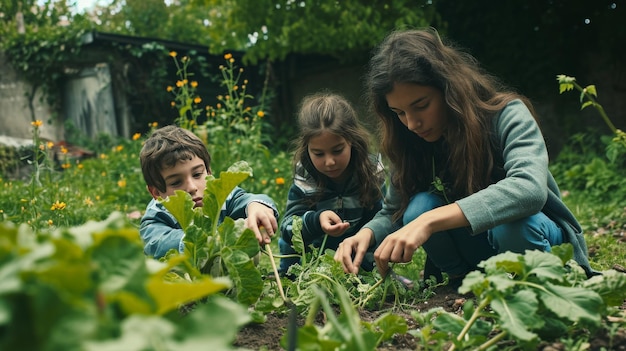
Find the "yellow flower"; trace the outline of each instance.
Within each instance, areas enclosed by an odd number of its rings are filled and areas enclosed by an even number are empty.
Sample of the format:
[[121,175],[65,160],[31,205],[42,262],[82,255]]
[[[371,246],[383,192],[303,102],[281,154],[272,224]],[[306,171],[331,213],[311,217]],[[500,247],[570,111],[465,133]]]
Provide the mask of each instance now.
[[167,86],[166,90],[168,91],[166,92],[172,92],[173,88],[172,86]]
[[281,177],[279,177],[275,179],[275,181],[277,185],[284,185],[285,183],[285,179]]
[[175,107],[176,105],[175,101],[171,101],[170,105],[171,103],[171,107]]
[[236,143],[239,144],[241,143],[241,139],[236,139]]
[[54,147],[54,143],[52,141],[48,141],[46,145],[48,149],[52,149]]
[[84,200],[84,204],[89,207],[93,206],[94,204],[90,197],[86,197]]
[[187,79],[183,79],[183,81],[182,81],[184,85],[187,85],[188,84],[188,80]]
[[115,151],[117,152],[121,152],[124,148],[124,146],[122,145],[118,145],[117,147],[116,145]]
[[100,154],[100,159],[106,159],[107,157],[107,155],[105,154]]
[[45,146],[42,144],[40,144],[39,147],[40,150],[43,151],[45,150]]
[[141,133],[135,133],[132,138],[132,140],[136,141],[137,140],[140,138],[141,138]]
[[189,57],[187,56],[183,56],[182,59],[183,62],[185,62],[189,60]]
[[117,182],[118,187],[123,188],[127,187],[126,186],[126,180],[124,179],[122,179]]
[[60,202],[57,200],[56,202],[52,204],[51,209],[52,211],[59,210],[64,210],[66,207],[66,203],[62,202]]
[[80,163],[77,165],[78,170],[79,169],[83,169],[84,167],[84,165]]
[[192,81],[190,84],[192,88],[196,88],[198,86],[198,82],[196,81]]
[[61,165],[62,169],[67,169],[71,168],[71,164],[69,163],[64,163]]
[[234,63],[236,61],[234,60],[236,59],[233,58],[229,59],[230,64],[231,63]]
[[243,83],[245,84],[243,85],[247,85],[248,84],[248,80],[246,78]]
[[156,128],[158,126],[158,122],[152,122],[150,126],[153,128]]
[[235,91],[236,91],[240,88],[236,85],[234,85],[232,89]]
[[266,185],[267,184],[267,180],[264,179],[261,181],[262,185]]
[[[222,107],[221,103],[217,103],[216,107],[217,109],[221,109]],[[219,97],[220,99],[222,98],[220,97]]]
[[31,121],[31,125],[37,128],[42,126],[43,124],[44,123],[40,120],[36,120],[32,122]]
[[176,86],[180,88],[181,87],[184,85],[183,81],[180,81],[180,80],[176,82]]
[[49,219],[47,222],[48,225],[51,226],[54,224],[53,220]]
[[169,56],[174,57],[178,56],[177,55],[177,52],[175,51],[171,51],[170,53],[169,51]]
[[264,113],[263,111],[259,111],[258,110],[257,115],[259,118],[263,118],[265,114]]
[[68,149],[64,146],[61,146],[61,151],[63,154],[67,154],[68,153]]
[[228,53],[224,55],[224,59],[226,60],[230,60],[232,58],[232,54],[230,53]]
[[194,103],[198,104],[203,100],[199,97],[195,97],[193,101],[194,101]]
[[101,171],[101,176],[104,177],[106,177],[107,173],[103,171],[102,173]]
[[278,173],[279,171],[278,167],[277,169],[276,167],[274,170],[275,173]]

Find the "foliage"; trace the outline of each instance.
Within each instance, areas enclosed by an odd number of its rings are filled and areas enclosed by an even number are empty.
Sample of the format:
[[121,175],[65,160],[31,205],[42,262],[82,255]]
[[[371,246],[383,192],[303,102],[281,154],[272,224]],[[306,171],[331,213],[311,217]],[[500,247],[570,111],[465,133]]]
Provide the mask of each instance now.
[[[32,91],[27,92],[32,104],[36,89],[41,87],[47,99],[47,102],[53,106],[61,101],[59,85],[64,76],[63,67],[70,59],[79,55],[81,39],[86,30],[90,29],[93,25],[84,15],[72,14],[66,2],[57,2],[48,0],[41,6],[33,6],[28,9],[23,9],[23,13],[27,14],[24,20],[24,30],[22,34],[18,29],[19,25],[13,21],[3,22],[0,27],[0,47],[6,54],[12,66],[28,81],[35,87]],[[31,120],[35,120],[34,115]]]
[[178,190],[176,194],[165,199],[160,199],[165,207],[177,220],[185,233],[184,240],[185,249],[184,258],[178,259],[179,254],[177,250],[172,250],[166,255],[166,260],[184,260],[180,265],[179,279],[184,280],[187,275],[193,280],[201,279],[207,274],[213,277],[229,277],[233,281],[234,287],[232,294],[241,304],[251,304],[256,302],[261,294],[263,285],[260,272],[256,268],[252,259],[259,251],[259,245],[255,235],[250,229],[244,227],[244,220],[240,219],[236,221],[229,217],[224,218],[223,222],[219,223],[220,213],[226,199],[235,187],[248,177],[251,171],[248,165],[244,162],[234,164],[227,172],[221,172],[220,178],[208,177],[203,199],[204,206],[200,208],[194,208],[194,202],[188,193]]
[[561,93],[575,89],[580,91],[580,96],[581,110],[591,106],[596,109],[605,123],[614,134],[612,141],[607,147],[607,156],[612,163],[618,161],[623,162],[626,155],[626,133],[615,127],[602,106],[597,100],[597,93],[595,85],[589,85],[584,88],[577,83],[575,78],[564,75],[558,75],[557,80],[559,83],[559,92]]
[[[208,345],[220,349],[230,349],[237,331],[249,318],[244,308],[223,298],[209,298],[206,305],[184,318],[177,313],[177,308],[184,303],[213,295],[231,285],[227,279],[212,279],[207,276],[192,282],[184,281],[173,282],[163,279],[175,262],[159,263],[145,257],[137,229],[129,225],[120,213],[114,213],[104,222],[90,222],[81,226],[50,231],[33,231],[25,226],[16,227],[7,222],[0,223],[0,346],[4,350],[109,350],[113,349],[136,350],[205,350]],[[213,325],[208,330],[204,325]]]
[[[185,56],[178,62],[175,52],[170,52],[178,67],[176,84],[167,88],[175,97],[171,104],[178,112],[177,125],[192,130],[203,140],[212,156],[211,169],[221,171],[237,160],[245,160],[255,172],[245,185],[246,190],[253,193],[274,194],[279,208],[283,208],[291,177],[290,157],[285,151],[274,149],[271,153],[268,145],[273,145],[269,135],[270,126],[266,121],[268,113],[265,107],[267,103],[263,97],[258,100],[248,92],[250,82],[242,76],[244,69],[237,66],[236,61],[232,54],[224,54],[225,64],[219,66],[221,76],[220,85],[226,90],[216,97],[217,104],[201,107],[201,98],[197,95],[198,83],[190,79],[194,73],[187,71],[192,58]],[[200,123],[202,115],[205,121]]]
[[262,59],[282,60],[289,54],[326,54],[343,59],[352,59],[361,55],[375,45],[392,29],[436,25],[438,21],[437,14],[431,1],[386,0],[368,1],[367,4],[357,0],[336,1],[332,0],[303,1],[281,0],[198,0],[193,3],[205,5],[207,18],[211,25],[208,29],[210,47],[212,52],[218,53],[224,50],[245,50],[244,60],[254,63]]
[[607,316],[611,308],[619,307],[626,297],[626,275],[611,270],[588,280],[583,270],[570,260],[573,252],[570,244],[553,247],[554,254],[537,251],[526,251],[524,255],[508,252],[494,256],[478,264],[483,271],[473,271],[468,274],[459,289],[460,293],[472,292],[477,298],[476,306],[472,303],[465,303],[463,317],[439,311],[430,311],[422,315],[416,314],[418,321],[429,326],[416,334],[430,343],[441,346],[451,340],[453,345],[447,350],[474,348],[484,350],[504,340],[513,340],[520,349],[535,349],[540,340],[550,340],[556,336],[571,333],[576,329],[593,331],[601,326],[603,316]]
[[[334,284],[334,294],[330,295],[321,289],[313,287],[315,297],[312,302],[305,324],[297,330],[297,345],[300,350],[375,350],[380,343],[391,338],[395,333],[404,333],[408,330],[406,322],[402,317],[390,313],[386,313],[379,317],[372,323],[362,321],[358,312],[358,308],[353,305],[349,295],[344,289],[342,285]],[[314,324],[315,318],[321,306],[329,323],[321,327]],[[339,301],[340,312],[337,316],[330,302],[329,296],[333,296],[335,300]],[[286,348],[289,341],[286,333],[281,340],[281,345]]]
[[2,173],[0,180],[0,213],[4,220],[27,224],[35,229],[62,227],[80,225],[89,220],[104,220],[111,212],[120,211],[129,213],[143,208],[151,197],[146,190],[139,165],[139,152],[142,143],[140,134],[136,134],[134,140],[122,139],[110,142],[108,147],[88,158],[83,155],[73,153],[66,145],[43,141],[39,136],[39,129],[43,122],[33,121],[33,143],[26,159],[20,160],[19,164],[31,173],[29,181],[12,180],[7,176],[11,173]]
[[[626,134],[615,127],[598,101],[595,86],[591,85],[584,88],[577,83],[575,78],[558,74],[559,90],[562,93],[575,89],[580,92],[581,109],[591,106],[595,108],[604,122],[615,135],[611,136],[591,132],[574,134],[550,168],[553,173],[565,195],[564,200],[568,203],[575,213],[586,225],[586,229],[594,230],[600,227],[610,226],[614,228],[619,228],[626,224],[626,217],[621,199],[626,198],[626,181],[623,176],[626,169]],[[610,198],[606,197],[607,192],[613,194]],[[581,202],[588,206],[580,206]],[[601,156],[604,151],[605,155]]]

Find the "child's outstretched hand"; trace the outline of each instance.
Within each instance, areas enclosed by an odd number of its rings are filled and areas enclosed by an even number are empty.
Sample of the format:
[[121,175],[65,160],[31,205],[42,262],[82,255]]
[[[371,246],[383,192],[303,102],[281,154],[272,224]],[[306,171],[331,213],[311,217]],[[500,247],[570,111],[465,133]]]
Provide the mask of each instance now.
[[327,234],[334,237],[338,237],[342,235],[350,226],[350,224],[343,221],[334,211],[328,210],[324,211],[320,214],[320,224],[323,231]]
[[[263,204],[256,202],[252,202],[248,204],[247,211],[247,217],[245,220],[245,226],[254,232],[260,245],[263,245],[271,243],[271,236],[273,236],[278,227],[277,221],[274,215],[274,211],[269,207]],[[260,230],[262,226],[264,230]]]

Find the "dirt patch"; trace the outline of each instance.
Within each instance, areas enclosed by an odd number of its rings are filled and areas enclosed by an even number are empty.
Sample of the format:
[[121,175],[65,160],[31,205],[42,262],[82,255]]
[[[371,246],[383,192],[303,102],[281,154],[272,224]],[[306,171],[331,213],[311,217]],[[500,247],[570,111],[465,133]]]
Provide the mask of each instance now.
[[[287,350],[281,346],[280,340],[286,332],[289,324],[289,314],[269,313],[267,317],[267,321],[262,324],[252,324],[244,327],[239,333],[234,344],[237,347],[253,350]],[[448,287],[441,287],[435,290],[435,294],[426,301],[413,305],[413,311],[424,312],[436,307],[440,307],[449,312],[460,314],[464,303],[472,296],[458,294]],[[607,350],[626,351],[626,330],[620,328],[612,338],[612,344],[608,345],[610,338],[606,331],[600,331],[590,339],[589,351]],[[418,339],[408,333],[395,335],[392,339],[381,344],[376,350],[389,351],[413,351],[422,349]],[[419,327],[411,314],[411,310],[406,309],[402,311],[393,312],[406,318],[409,330],[414,330]],[[559,343],[541,343],[537,351],[555,351],[566,350],[566,345]],[[383,313],[374,311],[360,311],[361,319],[368,322],[373,321]],[[296,326],[301,327],[304,323],[304,318],[299,315],[296,319]],[[318,316],[316,323],[324,325],[324,316]],[[626,310],[626,301],[621,306],[621,310]]]

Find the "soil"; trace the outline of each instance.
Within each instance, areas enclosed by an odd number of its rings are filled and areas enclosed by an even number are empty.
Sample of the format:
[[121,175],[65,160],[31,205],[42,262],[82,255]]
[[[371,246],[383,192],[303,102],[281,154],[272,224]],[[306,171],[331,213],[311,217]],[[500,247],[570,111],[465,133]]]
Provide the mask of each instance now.
[[[280,341],[287,329],[289,318],[288,314],[272,314],[267,315],[266,323],[249,325],[241,329],[235,341],[234,346],[251,350],[286,350],[281,347]],[[424,312],[436,307],[441,307],[449,312],[460,313],[465,302],[470,296],[457,294],[453,289],[444,286],[435,291],[435,295],[426,301],[413,306],[415,311]],[[612,345],[610,349],[608,343],[609,338],[605,331],[601,331],[591,338],[588,350],[607,350],[626,351],[626,330],[622,328],[613,336]],[[376,350],[391,351],[409,351],[422,350],[421,346],[412,334],[407,334],[395,335],[392,339],[381,344]],[[559,343],[543,343],[538,346],[538,351],[555,351],[566,350],[566,345]],[[394,311],[394,313],[402,315],[406,318],[409,330],[413,330],[419,327],[408,310],[403,311]],[[383,312],[360,311],[361,319],[370,322],[375,320]],[[297,317],[297,327],[303,326],[304,322],[304,317]],[[626,300],[620,308],[624,312],[622,319],[626,318]],[[324,325],[324,316],[320,315],[317,320],[318,325]]]

